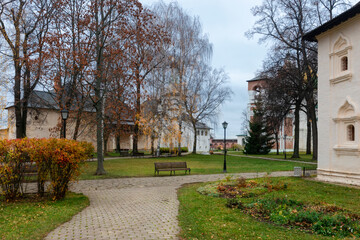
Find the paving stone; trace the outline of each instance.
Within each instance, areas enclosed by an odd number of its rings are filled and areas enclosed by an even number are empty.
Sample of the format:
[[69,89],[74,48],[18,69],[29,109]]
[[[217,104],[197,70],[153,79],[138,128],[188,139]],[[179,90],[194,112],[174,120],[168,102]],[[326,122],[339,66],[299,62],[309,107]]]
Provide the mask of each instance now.
[[[180,230],[177,218],[179,203],[177,199],[177,189],[184,184],[189,183],[214,181],[225,178],[226,174],[216,174],[212,175],[194,175],[163,177],[133,178],[108,179],[100,180],[88,180],[80,181],[72,185],[71,190],[75,192],[81,192],[90,198],[90,206],[86,208],[81,212],[74,216],[69,222],[65,223],[50,233],[45,239],[54,239],[58,240],[71,239],[91,239],[102,240],[117,239],[122,240],[137,239],[143,239],[147,240],[152,239],[176,239]],[[240,174],[229,174],[234,177],[243,177],[247,178],[262,177],[266,173],[242,173]],[[291,176],[294,172],[274,172],[270,176]]]

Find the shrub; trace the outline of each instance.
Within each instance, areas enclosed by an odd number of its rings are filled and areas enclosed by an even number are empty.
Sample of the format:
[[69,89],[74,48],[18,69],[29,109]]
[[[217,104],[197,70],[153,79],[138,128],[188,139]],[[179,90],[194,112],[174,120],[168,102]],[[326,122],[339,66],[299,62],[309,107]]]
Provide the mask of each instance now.
[[21,184],[24,180],[24,173],[27,162],[30,162],[29,154],[29,150],[32,149],[31,142],[27,139],[18,139],[14,140],[4,140],[0,141],[0,184],[4,195],[6,200],[12,200],[20,196],[21,196],[20,190]]
[[[162,148],[160,148],[160,154],[167,153],[173,154],[177,153],[178,149],[179,148],[174,148],[170,150],[170,148],[164,147]],[[181,151],[184,152],[188,152],[188,148],[186,147],[181,147]]]
[[239,151],[243,151],[244,149],[245,148],[241,145],[239,144],[234,144],[233,147],[234,150]]
[[54,201],[55,200],[64,198],[67,191],[69,182],[76,179],[80,174],[80,165],[87,159],[91,157],[93,150],[88,144],[80,143],[72,140],[62,139],[49,139],[48,146],[48,150],[52,153],[49,160],[49,171],[51,183],[51,188]]
[[243,209],[246,207],[244,205],[239,198],[229,198],[231,199],[227,199],[227,201],[226,206],[230,208],[234,208]]
[[37,182],[39,195],[43,195],[44,191],[44,184],[50,174],[51,194],[54,200],[64,198],[70,181],[75,180],[80,173],[80,164],[92,156],[94,150],[91,144],[83,142],[77,142],[73,140],[61,139],[26,139],[6,140],[0,140],[0,183],[6,200],[15,199],[21,195],[20,190],[21,185],[24,181],[24,172],[27,164],[36,163],[38,174]]

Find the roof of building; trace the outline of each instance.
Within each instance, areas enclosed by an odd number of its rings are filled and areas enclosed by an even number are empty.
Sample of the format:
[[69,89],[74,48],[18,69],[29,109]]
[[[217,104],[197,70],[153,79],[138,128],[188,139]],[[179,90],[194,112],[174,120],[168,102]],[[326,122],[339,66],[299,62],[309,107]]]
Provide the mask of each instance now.
[[212,129],[205,124],[200,122],[199,122],[197,123],[196,124],[196,129]]
[[[50,91],[44,92],[46,91],[33,90],[29,98],[28,104],[28,108],[39,109],[46,109],[60,111],[60,108],[56,93],[52,91]],[[129,125],[134,125],[133,119],[130,116],[129,111],[131,111],[129,107],[125,105],[125,111],[121,112],[120,115],[122,119],[119,123]],[[96,110],[93,103],[90,99],[86,99],[85,102],[84,108],[83,112],[91,112],[95,113],[97,111]],[[77,107],[76,101],[78,100],[73,100],[73,102],[70,110],[75,111],[77,111],[76,105]],[[7,109],[15,106],[13,104],[8,106],[5,108]]]
[[244,136],[243,137],[248,136],[245,134],[239,134],[241,135],[236,135],[236,136],[240,137]]
[[[59,110],[60,110],[60,108],[56,93],[52,91],[45,91],[33,90],[30,95],[28,102],[28,108],[46,109]],[[84,111],[89,112],[95,112],[95,108],[89,98],[85,103]],[[75,110],[76,102],[76,100],[73,101],[73,107],[72,105],[71,110]],[[8,106],[7,105],[7,109],[15,106],[12,104]]]
[[325,32],[346,21],[354,17],[358,14],[360,14],[360,2],[358,2],[358,3],[348,10],[337,16],[331,20],[322,25],[307,33],[303,36],[304,40],[316,42],[317,41],[316,36],[320,35],[320,34]]
[[257,75],[259,76],[254,77],[253,79],[247,80],[247,82],[251,82],[256,81],[266,80],[267,78],[263,76]]
[[[212,139],[213,142],[224,142],[224,139]],[[237,139],[226,139],[227,142],[237,142]]]

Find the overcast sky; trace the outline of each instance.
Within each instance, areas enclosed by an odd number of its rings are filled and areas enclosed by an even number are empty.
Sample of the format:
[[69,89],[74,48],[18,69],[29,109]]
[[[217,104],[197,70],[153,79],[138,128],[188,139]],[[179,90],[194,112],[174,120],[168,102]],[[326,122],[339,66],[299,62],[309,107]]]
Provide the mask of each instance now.
[[[248,99],[247,90],[247,82],[245,81],[254,77],[257,70],[259,70],[266,55],[266,46],[258,44],[257,39],[247,39],[244,34],[248,31],[256,20],[251,13],[251,8],[260,4],[263,0],[253,0],[249,1],[245,0],[178,0],[179,5],[191,15],[195,15],[199,16],[203,27],[203,31],[209,35],[210,40],[213,44],[213,58],[212,62],[214,67],[218,68],[223,67],[230,77],[229,83],[234,93],[231,101],[225,103],[222,108],[222,112],[219,117],[217,127],[211,126],[215,131],[215,138],[223,138],[223,130],[221,124],[224,120],[229,123],[227,131],[228,138],[234,138],[241,133],[242,123],[242,113],[246,107]],[[145,5],[150,5],[158,1],[150,0],[139,0]],[[170,3],[172,0],[164,0],[165,3]]]
[[[224,104],[216,127],[211,126],[215,131],[215,138],[223,138],[223,130],[221,124],[224,120],[229,123],[227,131],[228,138],[233,138],[242,133],[242,123],[243,118],[242,113],[246,107],[248,101],[247,84],[246,80],[252,79],[255,75],[257,71],[261,69],[263,61],[266,58],[268,46],[258,44],[258,38],[248,39],[245,34],[253,25],[256,19],[251,13],[251,8],[262,3],[262,0],[178,0],[179,5],[191,15],[199,16],[202,24],[204,33],[208,34],[213,45],[213,66],[217,68],[223,67],[230,77],[229,83],[234,93],[232,100]],[[152,0],[139,0],[145,5],[151,5],[158,1]],[[175,0],[162,0],[167,4]],[[359,0],[349,0],[354,4]]]

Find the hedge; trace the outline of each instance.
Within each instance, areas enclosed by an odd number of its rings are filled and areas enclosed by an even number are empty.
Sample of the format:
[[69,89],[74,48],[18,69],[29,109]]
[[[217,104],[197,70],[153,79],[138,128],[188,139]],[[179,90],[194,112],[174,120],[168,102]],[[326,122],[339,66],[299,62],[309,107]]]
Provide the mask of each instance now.
[[77,179],[80,173],[80,168],[87,158],[91,157],[94,150],[92,144],[85,142],[78,142],[74,140],[62,139],[33,139],[23,138],[25,139],[4,140],[0,140],[0,185],[2,189],[2,193],[6,200],[13,200],[21,196],[21,185],[25,179],[25,169],[33,164],[37,166],[37,175],[38,195],[43,196],[45,189],[45,181],[50,180],[50,194],[54,201],[64,198],[69,186],[69,182]]
[[[160,148],[160,152],[161,154],[164,153],[169,153],[174,154],[178,152],[178,148],[174,148],[170,150],[170,148],[168,148],[162,147],[164,148]],[[181,147],[181,152],[188,152],[188,147]]]

